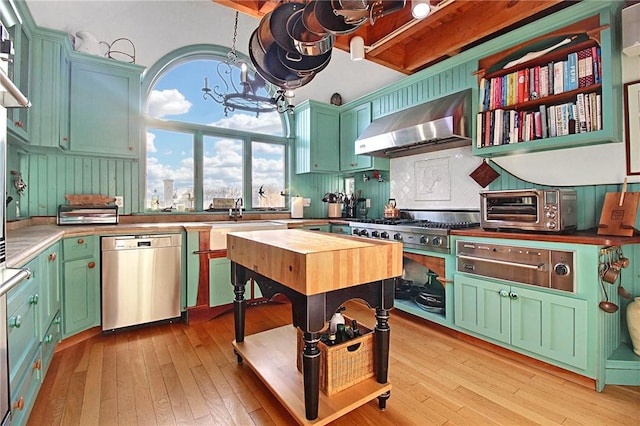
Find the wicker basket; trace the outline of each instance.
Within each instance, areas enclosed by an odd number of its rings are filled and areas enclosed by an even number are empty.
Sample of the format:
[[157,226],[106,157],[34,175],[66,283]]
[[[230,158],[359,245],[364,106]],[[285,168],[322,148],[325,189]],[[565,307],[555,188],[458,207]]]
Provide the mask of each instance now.
[[[340,344],[328,346],[321,342],[317,343],[320,351],[320,390],[330,396],[375,375],[374,364],[374,334],[372,330],[359,324],[361,335]],[[304,346],[303,333],[298,327],[297,354],[297,369],[302,372],[302,353]],[[346,323],[351,323],[350,319],[345,316]]]

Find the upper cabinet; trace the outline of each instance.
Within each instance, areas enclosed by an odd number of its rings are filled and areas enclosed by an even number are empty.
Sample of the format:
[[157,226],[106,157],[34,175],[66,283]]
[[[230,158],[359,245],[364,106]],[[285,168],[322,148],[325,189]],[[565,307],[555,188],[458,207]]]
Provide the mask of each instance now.
[[70,73],[69,147],[71,151],[122,157],[135,157],[139,155],[142,136],[141,95],[141,75],[144,67],[95,56],[73,52],[71,56]]
[[[31,34],[28,28],[24,24],[17,23],[8,29],[13,43],[15,54],[13,61],[9,62],[8,72],[11,79],[25,96],[30,99],[31,97],[30,89],[31,49]],[[7,114],[7,130],[25,141],[29,141],[30,123],[30,108],[9,108]]]
[[32,105],[30,113],[31,123],[29,143],[40,146],[69,148],[69,81],[70,75],[68,42],[66,44],[67,34],[49,31],[35,30],[32,39],[33,64],[31,76],[30,91]]
[[476,134],[474,154],[487,157],[572,147],[591,144],[621,141],[620,108],[620,81],[621,77],[614,14],[606,10],[570,25],[479,60],[478,85],[478,112],[476,116]]
[[365,103],[340,113],[340,171],[345,172],[349,172],[369,170],[389,170],[389,159],[355,154],[355,141],[371,122],[372,112],[370,103]]
[[296,139],[295,143],[296,159],[296,173],[325,172],[339,172],[339,107],[308,100],[296,106],[295,111],[295,117]]

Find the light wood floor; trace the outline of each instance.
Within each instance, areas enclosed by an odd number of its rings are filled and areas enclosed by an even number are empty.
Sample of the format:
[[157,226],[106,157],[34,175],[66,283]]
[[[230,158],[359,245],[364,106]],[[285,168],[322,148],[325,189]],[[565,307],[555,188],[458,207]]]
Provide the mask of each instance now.
[[[229,313],[208,322],[191,326],[181,323],[162,325],[108,335],[96,336],[56,353],[29,421],[29,425],[160,425],[183,424],[218,425],[289,425],[295,422],[247,366],[238,364],[232,350],[233,316]],[[379,411],[375,400],[339,419],[334,425],[523,425],[527,424],[600,425],[640,425],[640,387],[607,386],[601,393],[519,362],[485,350],[413,322],[406,316],[392,315],[390,379],[394,386],[385,412]],[[247,335],[291,322],[290,305],[269,304],[250,308],[247,312]],[[350,302],[346,313],[368,325],[373,325],[373,315],[361,305]]]

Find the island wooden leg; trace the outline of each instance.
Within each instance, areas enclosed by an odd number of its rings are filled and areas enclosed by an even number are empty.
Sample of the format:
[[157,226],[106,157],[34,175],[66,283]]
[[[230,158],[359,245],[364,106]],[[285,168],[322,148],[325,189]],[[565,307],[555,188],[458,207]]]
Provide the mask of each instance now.
[[305,415],[308,420],[315,420],[318,416],[319,383],[320,361],[320,350],[318,349],[319,333],[315,332],[304,332],[304,348],[302,357],[303,365],[304,398],[305,404]]
[[234,311],[235,342],[244,342],[245,320],[245,311],[246,303],[244,297],[246,280],[244,267],[233,262],[231,266],[232,269],[231,274],[235,297],[233,305]]
[[375,314],[377,322],[375,326],[375,332],[374,336],[375,342],[375,352],[374,352],[376,371],[376,378],[378,383],[387,383],[388,377],[388,363],[389,353],[390,329],[388,324],[389,314],[388,310],[380,308],[376,308],[376,314]]

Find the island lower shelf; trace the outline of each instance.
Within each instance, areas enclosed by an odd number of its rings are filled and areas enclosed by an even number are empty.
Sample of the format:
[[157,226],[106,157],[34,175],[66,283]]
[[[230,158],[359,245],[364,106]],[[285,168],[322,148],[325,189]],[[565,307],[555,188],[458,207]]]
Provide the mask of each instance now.
[[234,340],[233,345],[237,353],[243,360],[258,376],[297,421],[301,424],[324,425],[361,406],[383,394],[390,391],[392,387],[390,383],[382,384],[378,383],[375,378],[368,379],[330,397],[321,392],[319,398],[319,406],[317,419],[310,421],[305,418],[303,375],[296,368],[297,335],[296,328],[288,325],[251,335],[245,336],[244,341],[239,343]]

